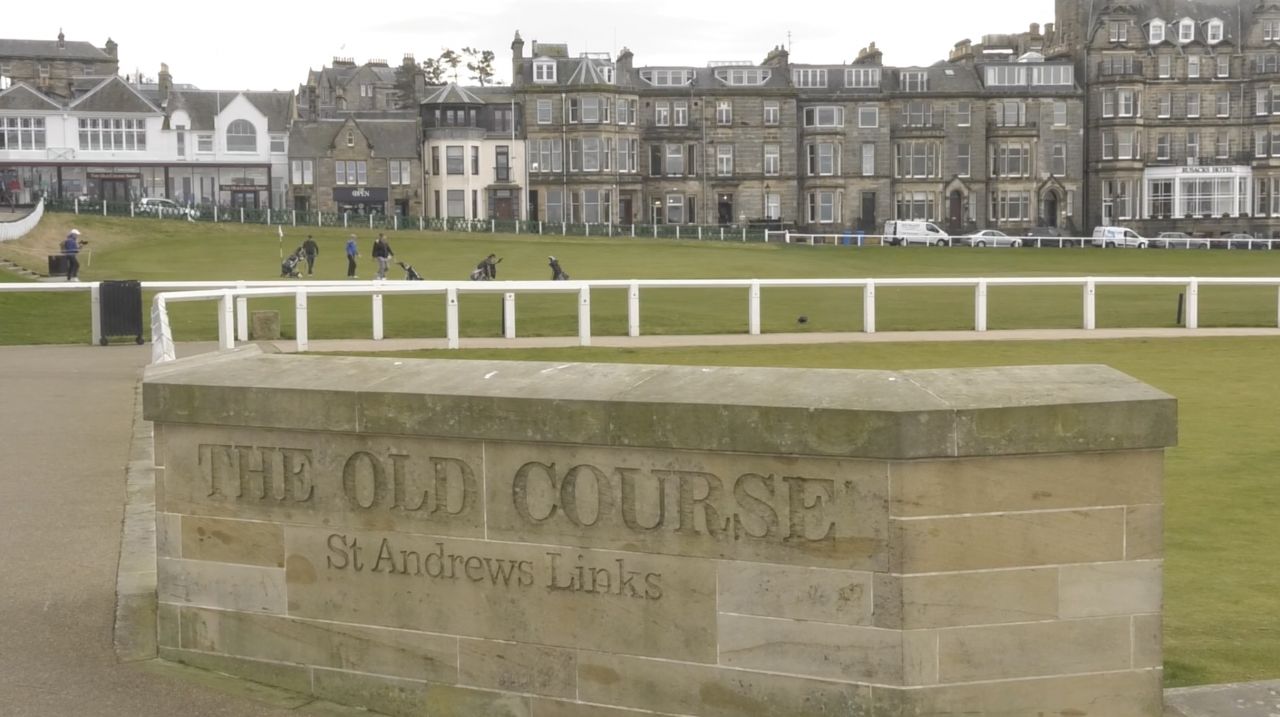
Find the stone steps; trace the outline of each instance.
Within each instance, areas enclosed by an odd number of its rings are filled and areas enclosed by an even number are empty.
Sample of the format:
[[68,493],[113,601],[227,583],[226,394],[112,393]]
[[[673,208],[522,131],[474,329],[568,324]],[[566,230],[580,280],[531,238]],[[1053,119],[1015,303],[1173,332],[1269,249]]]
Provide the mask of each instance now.
[[4,270],[27,278],[34,279],[48,278],[43,274],[37,273],[29,270],[7,259],[0,258],[0,270]]

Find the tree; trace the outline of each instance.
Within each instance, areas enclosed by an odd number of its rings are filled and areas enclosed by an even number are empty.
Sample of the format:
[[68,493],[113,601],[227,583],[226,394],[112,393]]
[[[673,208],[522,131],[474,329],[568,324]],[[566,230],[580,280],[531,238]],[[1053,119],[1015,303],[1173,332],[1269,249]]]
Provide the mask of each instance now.
[[416,102],[422,98],[417,97],[417,89],[415,79],[415,75],[420,71],[417,65],[411,64],[402,64],[396,68],[395,87],[397,98],[396,104],[398,109],[411,109],[416,107]]
[[493,63],[495,59],[495,53],[490,50],[480,50],[466,46],[461,50],[469,59],[465,67],[470,74],[470,79],[476,82],[482,87],[494,83],[494,72]]
[[452,72],[452,81],[456,84],[458,81],[458,74],[457,69],[463,60],[462,56],[450,49],[445,48],[439,56],[438,61],[441,65],[447,67],[448,71]]
[[446,69],[437,58],[428,58],[421,63],[423,73],[424,73],[425,84],[429,86],[437,86],[445,84],[444,77]]

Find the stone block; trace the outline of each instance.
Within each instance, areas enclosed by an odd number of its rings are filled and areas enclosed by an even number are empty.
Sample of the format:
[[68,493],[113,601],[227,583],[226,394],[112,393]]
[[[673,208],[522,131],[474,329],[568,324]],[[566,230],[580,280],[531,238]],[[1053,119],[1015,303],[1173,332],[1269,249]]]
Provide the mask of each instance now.
[[1138,669],[1149,668],[1161,668],[1163,664],[1162,643],[1163,639],[1162,626],[1162,617],[1159,613],[1148,615],[1136,615],[1132,617],[1134,655],[1133,656],[1133,666]]
[[892,572],[907,574],[1043,566],[1121,560],[1124,552],[1124,508],[1104,508],[1091,510],[1059,511],[918,519],[892,520],[891,556]]
[[311,693],[311,668],[304,666],[278,663],[227,655],[206,653],[187,649],[161,648],[159,658],[205,670],[230,675],[254,682],[265,684],[302,694]]
[[1123,617],[949,629],[939,632],[939,681],[944,684],[1085,673],[1096,673],[1128,670],[1132,662],[1131,618]]
[[1150,505],[1132,505],[1126,507],[1126,527],[1125,560],[1143,560],[1160,559],[1164,557],[1163,522],[1163,505],[1158,504]]
[[721,615],[719,619],[719,662],[724,666],[823,679],[874,684],[900,684],[904,681],[901,633],[893,630],[731,615]]
[[345,704],[361,705],[373,711],[396,717],[474,717],[481,714],[487,717],[531,717],[531,709],[528,697],[447,685],[442,685],[317,668],[313,672],[313,692],[317,697]]
[[725,561],[718,564],[719,612],[725,613],[821,622],[856,626],[871,625],[873,616],[873,573],[793,567],[731,561]]
[[1060,617],[1067,618],[1103,617],[1161,612],[1162,605],[1162,565],[1160,561],[1131,561],[1127,562],[1069,565],[1060,568]]
[[[158,557],[175,558],[181,558],[182,536],[182,516],[178,514],[166,513],[156,513],[156,552]],[[157,481],[158,487],[163,481]]]
[[[1006,570],[907,576],[889,578],[876,583],[878,626],[910,630],[1050,620],[1058,618],[1058,568],[1035,568],[1022,570]],[[900,619],[892,624],[887,617],[895,608],[900,610]],[[887,585],[896,581],[898,586]]]
[[249,336],[252,341],[270,341],[279,340],[281,336],[281,326],[279,312],[274,310],[256,310],[249,313]]
[[175,425],[167,433],[166,510],[217,517],[440,535],[483,536],[485,523],[482,488],[482,448],[479,442],[439,441],[435,439],[269,431],[231,430]]
[[161,647],[167,647],[176,648],[180,647],[180,607],[172,604],[160,603],[157,607],[157,622],[156,626],[157,644]]
[[678,717],[672,714],[612,707],[595,704],[588,704],[535,697],[531,699],[532,717]]
[[182,556],[186,559],[284,568],[283,525],[269,523],[186,516],[181,519]]
[[876,687],[875,692],[875,716],[912,717],[1024,717],[1044,715],[1076,715],[1092,717],[1161,717],[1164,708],[1159,669],[1073,676],[950,685],[907,690]]
[[709,717],[810,717],[838,715],[842,717],[870,717],[871,688],[863,685],[830,682],[748,671],[596,653],[579,653],[579,700],[598,704]]
[[258,613],[283,614],[286,606],[285,571],[279,569],[164,558],[158,558],[158,596],[160,601],[188,606],[198,606]]
[[458,682],[463,685],[509,692],[572,699],[576,697],[576,654],[572,651],[517,643],[463,639],[458,642]]
[[1013,512],[1156,503],[1162,499],[1163,451],[1146,450],[1099,453],[1079,453],[1033,456],[1008,456],[890,463],[891,483],[891,514],[896,517],[920,517],[978,513]]
[[277,662],[309,665],[425,681],[454,682],[458,680],[458,638],[447,636],[335,623],[320,623],[292,618],[183,608],[181,622],[182,648],[235,655]]
[[652,555],[403,535],[386,536],[291,527],[286,529],[288,608],[292,616],[570,648],[590,649],[712,663],[716,658],[715,569],[708,561]]
[[492,539],[777,563],[870,570],[887,568],[885,560],[887,478],[883,462],[765,456],[521,444],[489,442],[485,446],[488,536]]

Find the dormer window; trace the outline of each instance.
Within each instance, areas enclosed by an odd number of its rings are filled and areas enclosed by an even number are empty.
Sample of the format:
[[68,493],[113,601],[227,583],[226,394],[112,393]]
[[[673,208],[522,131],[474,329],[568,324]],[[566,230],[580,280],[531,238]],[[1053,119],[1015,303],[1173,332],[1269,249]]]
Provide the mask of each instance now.
[[606,65],[598,68],[601,76],[604,81],[609,84],[614,84],[615,80],[615,67],[612,65]]
[[1109,38],[1111,43],[1121,43],[1127,41],[1127,30],[1128,26],[1126,22],[1118,21],[1114,21],[1109,24]]
[[1280,20],[1265,20],[1263,23],[1263,41],[1267,42],[1280,41]]
[[1188,18],[1181,21],[1179,25],[1179,42],[1185,44],[1194,40],[1194,30],[1195,26],[1194,21]]
[[1150,44],[1157,44],[1163,42],[1165,39],[1165,25],[1163,21],[1159,20],[1153,20],[1149,29],[1149,40]]
[[547,61],[536,61],[534,64],[534,82],[543,83],[552,83],[556,82],[556,65],[555,61],[549,60]]
[[900,78],[901,90],[907,92],[924,92],[928,90],[927,83],[927,73],[924,71],[901,71]]
[[1222,41],[1223,37],[1223,24],[1221,20],[1214,19],[1209,22],[1206,35],[1208,43],[1215,44]]

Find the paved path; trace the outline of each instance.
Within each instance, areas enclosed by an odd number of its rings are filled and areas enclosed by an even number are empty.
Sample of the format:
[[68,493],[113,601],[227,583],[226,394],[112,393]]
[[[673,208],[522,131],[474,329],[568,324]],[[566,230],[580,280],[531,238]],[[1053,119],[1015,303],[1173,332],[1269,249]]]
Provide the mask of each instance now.
[[[350,713],[288,694],[161,663],[119,664],[112,648],[116,576],[136,385],[140,370],[150,358],[150,347],[122,345],[107,347],[0,347],[0,435],[4,449],[4,469],[0,474],[0,713],[8,717],[129,717],[153,715],[333,715]],[[1170,691],[1170,717],[1274,717],[1280,713],[1279,683],[1262,683]],[[316,347],[338,350],[337,345],[397,347],[393,342],[316,342]],[[182,353],[209,348],[182,346]]]

